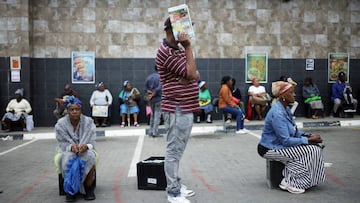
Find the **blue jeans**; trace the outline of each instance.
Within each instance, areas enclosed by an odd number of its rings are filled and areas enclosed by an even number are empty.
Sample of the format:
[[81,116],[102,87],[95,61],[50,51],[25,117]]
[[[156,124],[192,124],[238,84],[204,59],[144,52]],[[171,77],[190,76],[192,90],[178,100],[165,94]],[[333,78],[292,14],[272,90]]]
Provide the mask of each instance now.
[[184,151],[191,133],[191,131],[193,124],[193,113],[182,114],[179,108],[177,108],[175,113],[163,112],[164,119],[164,123],[167,130],[167,142],[165,159],[164,168],[165,173],[167,182],[167,191],[168,195],[176,197],[180,195],[180,191],[181,187],[180,178],[178,173],[179,169],[179,163]]
[[235,116],[236,116],[237,128],[235,129],[239,130],[244,128],[244,114],[242,110],[240,109],[229,106],[227,106],[221,109],[224,113],[229,113]]
[[152,103],[150,104],[150,108],[151,106],[152,113],[150,117],[150,135],[157,136],[159,135],[158,129],[159,123],[160,125],[161,111],[161,102],[159,101],[160,102]]

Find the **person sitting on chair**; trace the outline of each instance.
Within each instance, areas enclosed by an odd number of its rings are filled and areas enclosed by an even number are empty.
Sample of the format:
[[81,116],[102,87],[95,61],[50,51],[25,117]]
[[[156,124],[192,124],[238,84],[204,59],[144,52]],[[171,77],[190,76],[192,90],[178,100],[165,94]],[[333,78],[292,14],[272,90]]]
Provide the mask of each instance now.
[[325,181],[325,175],[322,140],[321,135],[315,135],[307,134],[297,129],[295,121],[289,107],[287,106],[295,101],[294,85],[288,82],[278,81],[273,83],[272,84],[272,92],[275,97],[279,98],[266,115],[261,137],[258,147],[258,154],[262,157],[271,161],[278,161],[284,163],[284,167],[282,174],[284,177],[279,185],[282,190],[286,190],[291,193],[298,194],[306,192],[304,191]]
[[8,132],[12,130],[11,125],[14,122],[20,122],[23,131],[27,131],[26,124],[26,118],[28,115],[32,110],[31,106],[27,100],[23,98],[23,89],[17,89],[15,92],[15,99],[10,100],[6,108],[6,112],[3,117],[1,121],[5,123],[6,127],[5,131]]
[[[288,77],[283,75],[283,76],[280,77],[279,81],[281,81],[288,82],[294,86],[298,85],[297,84],[292,78]],[[290,108],[292,114],[295,115],[295,112],[297,108],[299,103],[296,101],[292,102],[294,103],[289,104]],[[278,98],[275,98],[275,101],[274,98],[272,104],[275,104],[273,103],[277,101],[276,99]]]
[[199,123],[200,123],[201,119],[200,118],[201,111],[202,109],[203,110],[206,116],[206,122],[208,123],[212,123],[211,114],[213,110],[213,106],[211,100],[211,95],[206,85],[206,83],[205,81],[201,81],[198,85],[199,89],[199,105],[201,110],[199,111],[197,113],[197,117],[196,122]]
[[231,90],[232,85],[232,81],[230,76],[224,76],[222,79],[221,83],[221,87],[219,93],[218,107],[225,113],[229,113],[236,116],[236,124],[237,122],[236,129],[236,133],[240,134],[244,134],[249,132],[244,127],[244,114],[240,107],[233,101]]
[[[113,99],[111,94],[109,90],[105,88],[104,83],[102,82],[100,82],[96,85],[97,89],[92,94],[90,99],[90,103],[92,114],[96,127],[98,127],[100,126],[99,122],[99,118],[103,118],[101,126],[105,128],[108,124],[108,118],[110,118],[111,107]],[[93,109],[95,105],[95,107],[100,106],[106,106],[107,108],[107,116],[103,116],[101,117],[97,116],[93,116]]]
[[318,90],[317,85],[312,82],[312,78],[311,77],[307,77],[305,80],[305,83],[302,89],[302,94],[305,100],[305,103],[310,105],[310,106],[312,110],[312,117],[313,119],[317,119],[318,118],[317,114],[318,110],[323,110],[324,106],[321,100],[319,88]]
[[56,108],[53,112],[54,116],[58,119],[66,115],[67,113],[66,107],[64,106],[64,102],[66,98],[66,97],[71,96],[78,97],[78,96],[77,92],[72,89],[70,85],[71,84],[66,84],[64,88],[64,90],[60,95],[60,96],[54,99],[56,103]]
[[[236,79],[234,78],[232,78],[232,88],[231,86],[232,95],[234,102],[241,108],[244,113],[245,111],[245,106],[243,101],[241,101],[242,97],[240,89],[237,87],[236,86]],[[226,123],[230,123],[232,118],[232,116],[231,114],[227,114],[227,116]],[[245,121],[248,121],[246,118]]]
[[128,126],[130,126],[130,115],[132,114],[134,118],[134,124],[135,128],[140,126],[138,122],[138,114],[140,111],[138,104],[140,97],[140,93],[137,89],[132,87],[131,83],[127,80],[123,82],[123,85],[124,89],[119,93],[120,111],[121,119],[121,127],[125,127],[125,117],[127,114]]
[[[55,126],[56,139],[58,144],[56,149],[58,153],[55,157],[55,164],[59,167],[64,179],[66,176],[66,172],[69,171],[68,163],[76,157],[85,162],[84,170],[81,179],[81,183],[79,190],[81,193],[85,193],[84,200],[94,200],[95,196],[94,191],[95,187],[94,182],[97,152],[95,151],[96,129],[92,118],[83,115],[81,110],[82,104],[80,100],[70,95],[65,101],[65,105],[68,111],[68,115],[59,119]],[[72,202],[76,200],[76,194],[72,195],[67,192],[66,197],[66,202]]]
[[265,87],[260,85],[259,80],[255,77],[253,78],[252,79],[252,84],[254,84],[250,86],[248,90],[249,100],[254,105],[256,113],[256,118],[257,120],[261,120],[263,119],[263,115],[266,110],[267,106],[267,104],[271,99],[265,89]]
[[[343,72],[339,72],[337,82],[332,85],[332,89],[331,100],[333,103],[333,108],[332,115],[338,116],[338,109],[344,100],[345,100],[344,93],[346,93],[346,90],[349,90],[349,88],[345,88],[351,86],[347,83],[346,82],[346,74]],[[352,101],[354,111],[355,110],[357,109],[357,100],[354,98],[353,98],[349,101]]]

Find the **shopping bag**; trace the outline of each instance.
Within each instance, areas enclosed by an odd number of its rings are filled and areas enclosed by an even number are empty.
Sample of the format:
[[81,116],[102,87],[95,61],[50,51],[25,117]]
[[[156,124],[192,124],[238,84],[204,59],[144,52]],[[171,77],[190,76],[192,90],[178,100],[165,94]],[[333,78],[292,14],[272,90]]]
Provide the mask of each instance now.
[[64,179],[64,191],[69,194],[72,195],[74,195],[78,193],[80,189],[82,182],[82,177],[84,172],[85,166],[85,161],[78,158],[78,156],[77,156],[72,159],[68,161]]
[[29,130],[29,132],[33,130],[34,126],[33,115],[28,115],[24,118],[26,119],[26,128],[28,132]]

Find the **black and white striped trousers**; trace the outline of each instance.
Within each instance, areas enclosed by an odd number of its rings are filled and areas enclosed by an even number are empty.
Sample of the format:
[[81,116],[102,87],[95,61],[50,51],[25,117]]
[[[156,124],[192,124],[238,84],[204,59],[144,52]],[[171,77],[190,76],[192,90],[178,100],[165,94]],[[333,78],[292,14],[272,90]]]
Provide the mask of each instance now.
[[282,173],[288,184],[294,187],[302,189],[307,189],[325,181],[324,158],[323,160],[322,148],[316,145],[301,145],[282,149],[274,150],[269,150],[264,154],[264,158],[281,162],[285,165],[284,169]]

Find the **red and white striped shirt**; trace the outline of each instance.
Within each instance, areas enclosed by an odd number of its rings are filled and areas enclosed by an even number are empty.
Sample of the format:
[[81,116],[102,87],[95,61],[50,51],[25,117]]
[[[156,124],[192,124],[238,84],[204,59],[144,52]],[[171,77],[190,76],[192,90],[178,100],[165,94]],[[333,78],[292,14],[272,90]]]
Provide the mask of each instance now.
[[176,109],[176,105],[180,107],[182,113],[191,113],[196,111],[199,109],[198,96],[198,88],[197,83],[194,79],[190,84],[184,85],[179,83],[179,78],[186,78],[187,76],[186,59],[185,50],[175,47],[170,44],[164,38],[164,41],[158,50],[157,55],[155,60],[162,85],[162,98],[161,107],[163,112],[167,112],[174,113]]

